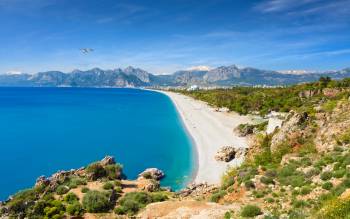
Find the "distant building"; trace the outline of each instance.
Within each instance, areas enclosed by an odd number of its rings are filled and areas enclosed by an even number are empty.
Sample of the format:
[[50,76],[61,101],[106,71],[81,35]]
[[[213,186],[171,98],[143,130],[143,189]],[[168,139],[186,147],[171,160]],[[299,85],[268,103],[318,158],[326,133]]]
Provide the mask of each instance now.
[[191,86],[186,90],[188,91],[192,91],[199,90],[199,87],[197,85],[193,85]]

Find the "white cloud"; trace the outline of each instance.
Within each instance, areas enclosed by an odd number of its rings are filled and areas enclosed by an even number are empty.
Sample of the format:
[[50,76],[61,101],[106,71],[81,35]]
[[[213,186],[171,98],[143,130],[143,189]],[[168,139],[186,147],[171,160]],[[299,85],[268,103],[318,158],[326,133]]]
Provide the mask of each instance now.
[[305,5],[319,1],[320,0],[267,0],[269,1],[265,1],[255,6],[255,9],[261,12],[266,13],[279,12],[288,11],[304,5]]

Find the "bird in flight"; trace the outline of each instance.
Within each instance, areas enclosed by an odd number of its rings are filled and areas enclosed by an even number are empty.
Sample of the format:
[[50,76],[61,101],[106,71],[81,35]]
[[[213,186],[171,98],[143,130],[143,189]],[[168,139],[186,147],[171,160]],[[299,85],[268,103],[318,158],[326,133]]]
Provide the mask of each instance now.
[[83,54],[87,54],[94,51],[94,49],[90,48],[81,48],[80,50]]

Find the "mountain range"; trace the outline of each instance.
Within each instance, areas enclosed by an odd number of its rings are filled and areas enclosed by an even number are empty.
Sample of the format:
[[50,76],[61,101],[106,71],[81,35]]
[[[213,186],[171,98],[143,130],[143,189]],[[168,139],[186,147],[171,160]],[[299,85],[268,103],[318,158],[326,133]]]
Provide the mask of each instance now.
[[67,73],[56,71],[41,72],[34,74],[0,74],[0,86],[39,86],[60,87],[64,86],[75,87],[158,87],[167,86],[171,87],[196,85],[208,87],[213,86],[249,86],[264,85],[268,86],[287,85],[313,81],[317,80],[322,76],[328,76],[335,80],[350,77],[350,68],[337,71],[313,72],[308,72],[300,74],[295,74],[292,72],[280,72],[268,70],[264,70],[248,67],[242,68],[232,65],[230,66],[223,66],[212,69],[207,69],[203,68],[178,71],[172,74],[164,75],[155,75],[139,68],[129,67],[123,69],[119,68],[112,70],[104,70],[97,68],[85,71],[77,70]]

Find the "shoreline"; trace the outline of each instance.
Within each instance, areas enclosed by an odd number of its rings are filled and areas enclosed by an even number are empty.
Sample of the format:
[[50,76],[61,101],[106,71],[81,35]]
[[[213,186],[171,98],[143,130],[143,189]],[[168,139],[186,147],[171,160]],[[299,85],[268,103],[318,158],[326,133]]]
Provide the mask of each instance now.
[[252,120],[247,116],[241,116],[236,113],[220,112],[215,111],[215,109],[209,106],[204,102],[192,98],[184,95],[172,92],[166,91],[152,90],[161,93],[167,96],[173,103],[188,134],[191,139],[193,148],[195,166],[193,167],[192,180],[189,182],[200,183],[206,182],[210,184],[220,184],[222,176],[226,171],[228,167],[240,165],[243,162],[244,158],[234,159],[228,163],[216,161],[214,157],[217,151],[224,146],[232,146],[236,148],[247,148],[248,146],[247,139],[239,136],[233,132],[233,129],[242,123],[247,123]]

